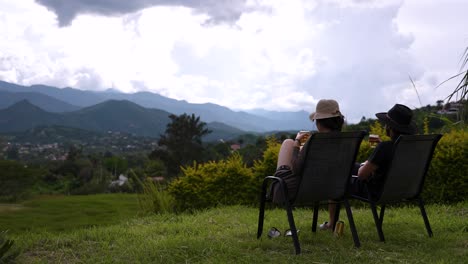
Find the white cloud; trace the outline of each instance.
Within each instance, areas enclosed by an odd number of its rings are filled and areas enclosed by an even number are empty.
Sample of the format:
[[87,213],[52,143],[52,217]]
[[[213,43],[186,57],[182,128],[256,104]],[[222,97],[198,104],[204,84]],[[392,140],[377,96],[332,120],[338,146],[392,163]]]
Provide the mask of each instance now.
[[[359,121],[361,116],[372,117],[375,112],[384,111],[397,102],[416,107],[420,104],[409,78],[414,80],[423,105],[434,104],[436,100],[444,98],[455,87],[452,82],[434,90],[437,84],[458,72],[460,58],[468,42],[468,34],[464,33],[468,19],[463,12],[468,4],[461,0],[452,0],[442,3],[434,0],[418,1],[333,0],[311,1],[232,1],[226,10],[225,1],[209,7],[201,1],[176,1],[169,5],[161,1],[140,0],[129,6],[111,6],[104,8],[105,1],[98,1],[103,9],[94,9],[79,1],[63,10],[56,11],[63,26],[58,25],[56,14],[31,0],[17,1],[0,0],[0,79],[26,85],[41,83],[61,87],[70,86],[82,89],[103,90],[111,87],[128,92],[143,90],[156,92],[165,96],[197,103],[210,102],[236,109],[263,108],[274,110],[312,110],[319,98],[333,98],[338,100],[349,121]],[[53,1],[45,1],[53,11]]]

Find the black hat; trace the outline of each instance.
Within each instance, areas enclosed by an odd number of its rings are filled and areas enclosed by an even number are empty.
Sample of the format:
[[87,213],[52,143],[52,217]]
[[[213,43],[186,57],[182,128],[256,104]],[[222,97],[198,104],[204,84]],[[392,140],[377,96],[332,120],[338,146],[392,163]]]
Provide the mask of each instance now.
[[406,134],[413,134],[416,132],[416,128],[413,122],[412,123],[412,118],[413,114],[411,109],[404,105],[399,104],[395,104],[386,114],[385,112],[376,114],[377,118],[390,127],[401,133]]

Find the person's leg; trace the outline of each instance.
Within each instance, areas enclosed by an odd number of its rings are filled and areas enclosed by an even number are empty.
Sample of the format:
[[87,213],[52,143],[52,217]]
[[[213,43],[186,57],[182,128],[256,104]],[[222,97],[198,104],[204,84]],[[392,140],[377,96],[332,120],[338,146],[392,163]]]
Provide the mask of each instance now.
[[294,145],[294,140],[290,139],[285,139],[282,144],[278,155],[277,168],[284,165],[288,166],[292,169],[292,156]]
[[335,218],[336,206],[336,202],[332,200],[329,200],[328,208],[329,214],[329,220],[325,222],[319,226],[320,230],[328,230],[333,231],[332,228],[334,224]]
[[[288,172],[288,170],[284,170],[286,169],[281,166],[287,166],[290,170],[292,167],[292,156],[294,145],[294,141],[290,139],[285,139],[280,148],[279,155],[278,153],[277,169],[274,175],[275,176],[283,178],[284,174]],[[276,182],[271,185],[269,194],[270,192],[273,202],[278,204],[283,203],[284,199],[283,191],[280,191],[279,186]],[[290,184],[294,184],[290,180]]]
[[[359,195],[363,197],[367,197],[367,193],[365,188],[364,187],[364,182],[360,181],[357,177],[351,177],[350,181],[348,185],[348,192],[351,194],[355,195]],[[329,210],[329,221],[326,223],[322,224],[320,228],[323,230],[329,229],[331,230],[334,225],[336,208],[336,203],[330,199],[328,208]]]
[[[348,191],[350,194],[357,195],[363,195],[364,193],[363,182],[362,182],[356,177],[351,177],[350,181],[348,185]],[[324,230],[329,229],[331,230],[334,225],[335,220],[336,204],[333,200],[329,200],[328,211],[329,209],[329,221],[321,225],[321,229]],[[354,167],[353,172],[356,171],[360,164],[356,164]],[[362,196],[365,197],[367,196]]]
[[[336,204],[334,201],[330,200],[328,202],[328,222],[323,224],[323,229],[331,229],[335,224],[336,219],[335,221]],[[349,184],[351,191],[353,194],[357,192],[356,189],[362,189],[358,187],[355,178],[352,178]],[[355,163],[353,169],[351,173],[356,176],[360,165],[360,163]]]

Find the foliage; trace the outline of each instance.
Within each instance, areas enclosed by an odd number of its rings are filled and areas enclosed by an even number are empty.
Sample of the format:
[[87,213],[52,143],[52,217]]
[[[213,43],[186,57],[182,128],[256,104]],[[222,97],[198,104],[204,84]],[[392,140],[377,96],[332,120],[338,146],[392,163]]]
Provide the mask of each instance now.
[[0,263],[13,263],[14,259],[19,255],[19,252],[17,251],[12,252],[11,250],[14,243],[14,241],[6,238],[7,231],[0,231]]
[[0,160],[0,200],[14,202],[28,197],[31,193],[32,188],[36,181],[38,177],[40,172],[30,168],[18,162],[14,161]]
[[165,186],[147,177],[142,181],[133,170],[130,170],[129,173],[136,181],[140,186],[142,193],[138,194],[138,201],[140,209],[143,213],[162,213],[173,212],[175,203],[174,199],[167,191]]
[[112,156],[112,157],[105,158],[103,163],[104,163],[105,168],[109,171],[115,176],[117,176],[126,172],[128,168],[128,161],[125,159],[121,157],[116,156]]
[[168,189],[170,193],[175,199],[177,204],[177,208],[181,210],[191,210],[203,208],[214,207],[218,205],[245,204],[252,204],[256,202],[258,197],[259,187],[258,183],[253,176],[251,169],[247,168],[243,162],[241,157],[238,153],[234,153],[228,159],[216,162],[213,161],[202,164],[194,162],[192,166],[184,167],[181,176],[170,183]]
[[167,175],[167,169],[163,162],[161,160],[157,159],[155,160],[149,160],[145,165],[144,171],[147,176],[150,177],[154,177],[163,176],[163,177]]
[[436,148],[425,183],[423,195],[428,202],[453,202],[465,200],[468,195],[468,135],[465,129],[455,129],[450,132],[443,135]]
[[164,135],[161,135],[158,144],[165,148],[165,155],[160,155],[160,158],[166,162],[166,165],[170,174],[173,175],[178,174],[180,166],[184,166],[191,163],[193,161],[198,161],[203,157],[199,154],[203,152],[202,139],[203,136],[212,132],[206,128],[206,123],[200,121],[200,117],[195,117],[195,114],[190,115],[184,114],[177,116],[172,114],[168,117],[172,120],[168,124]]
[[254,166],[255,161],[261,159],[265,150],[266,150],[267,146],[266,138],[259,136],[254,143],[250,143],[238,150],[247,166],[250,167]]
[[[449,102],[452,98],[452,97],[456,97],[457,101],[461,102],[462,100],[466,100],[466,97],[468,93],[468,69],[464,70],[462,70],[462,72],[454,76],[449,79],[455,78],[461,75],[463,77],[462,78],[457,86],[453,92],[447,97],[447,101]],[[464,54],[464,58],[462,64],[462,69],[466,66],[468,66],[468,46],[465,50]]]
[[264,178],[269,175],[273,175],[275,173],[277,166],[278,155],[281,147],[281,145],[275,137],[271,136],[266,138],[266,142],[267,146],[263,154],[262,160],[255,160],[253,169],[255,177],[260,185]]
[[373,118],[367,118],[364,116],[363,116],[358,124],[345,124],[344,128],[343,126],[343,131],[369,131],[370,126],[374,123],[379,121]]
[[203,161],[216,161],[226,159],[231,153],[230,142],[217,142],[215,143],[207,143],[204,150],[203,157]]

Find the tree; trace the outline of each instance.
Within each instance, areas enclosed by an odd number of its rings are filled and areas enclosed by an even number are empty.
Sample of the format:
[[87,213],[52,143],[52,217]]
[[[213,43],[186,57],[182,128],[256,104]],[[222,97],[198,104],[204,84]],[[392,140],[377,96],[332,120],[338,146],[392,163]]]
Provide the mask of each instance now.
[[455,89],[447,98],[447,102],[451,102],[450,101],[454,95],[457,102],[461,102],[466,99],[466,97],[468,93],[468,69],[462,69],[466,67],[464,66],[468,66],[468,47],[466,47],[463,57],[464,57],[463,60],[461,68],[462,68],[461,72],[458,74],[454,76],[449,79],[455,78],[459,76],[463,76],[459,83]]
[[6,159],[10,160],[14,160],[18,161],[20,158],[19,151],[17,147],[13,145],[14,146],[9,147],[6,153]]
[[32,169],[21,163],[20,162],[7,160],[1,161],[0,159],[0,201],[14,202],[22,199],[27,197],[30,193],[32,188],[36,182],[37,179],[40,172],[39,170]]
[[448,81],[462,76],[461,80],[455,88],[453,92],[449,94],[446,98],[448,104],[454,97],[456,102],[463,105],[458,116],[458,119],[463,122],[465,119],[466,108],[468,105],[467,99],[468,89],[468,47],[466,47],[462,58],[461,72],[451,77],[440,84],[436,88]]
[[115,156],[107,158],[104,159],[104,165],[107,170],[115,177],[116,177],[121,174],[125,173],[128,168],[128,163],[126,159],[121,157]]
[[170,176],[176,174],[180,171],[180,167],[191,163],[194,161],[198,161],[202,160],[201,153],[203,152],[202,137],[212,132],[206,128],[206,123],[200,121],[200,117],[196,117],[194,114],[188,115],[184,113],[180,116],[170,115],[171,122],[167,126],[165,134],[161,136],[157,144],[166,150],[163,152],[157,151],[159,154],[155,156],[165,161]]

